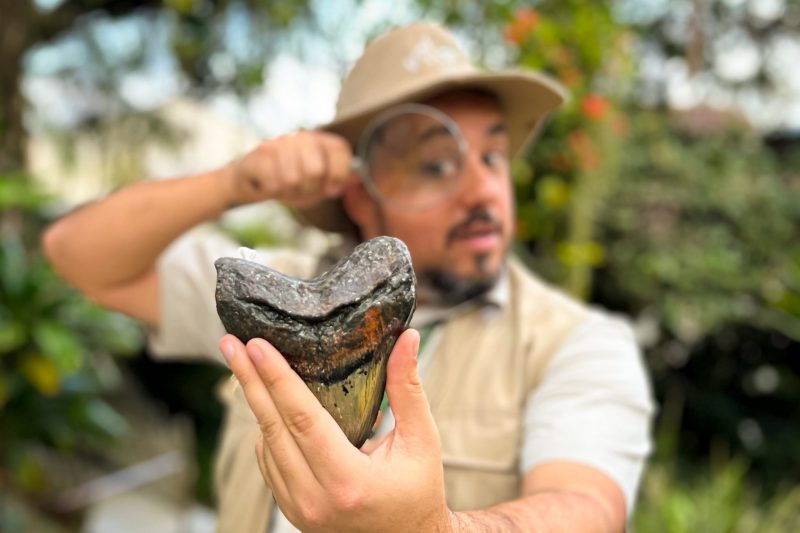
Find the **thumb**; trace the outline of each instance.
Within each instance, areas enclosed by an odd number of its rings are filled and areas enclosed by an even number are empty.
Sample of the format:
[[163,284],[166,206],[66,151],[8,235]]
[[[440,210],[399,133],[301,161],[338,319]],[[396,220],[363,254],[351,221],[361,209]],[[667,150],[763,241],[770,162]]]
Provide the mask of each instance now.
[[428,402],[418,373],[417,362],[417,354],[419,347],[419,333],[413,329],[408,329],[399,337],[389,358],[387,373],[387,392],[389,401],[395,420],[395,434],[403,440],[408,441],[418,441],[427,445],[431,439],[438,441],[438,436]]

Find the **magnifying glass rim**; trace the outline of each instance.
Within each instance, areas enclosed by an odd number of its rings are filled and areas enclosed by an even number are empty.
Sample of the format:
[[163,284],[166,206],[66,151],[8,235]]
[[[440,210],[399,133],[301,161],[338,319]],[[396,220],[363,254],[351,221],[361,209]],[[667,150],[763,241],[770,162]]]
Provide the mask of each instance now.
[[378,129],[392,119],[404,114],[412,113],[429,115],[441,122],[455,138],[458,145],[459,152],[462,157],[467,153],[467,144],[460,129],[453,119],[438,109],[428,105],[415,103],[407,103],[394,106],[384,111],[371,119],[361,134],[357,147],[357,156],[356,165],[361,175],[361,181],[369,193],[377,202],[400,208],[406,211],[415,211],[427,209],[441,202],[444,198],[424,205],[412,206],[383,197],[378,190],[369,170],[367,162],[367,151],[371,137]]

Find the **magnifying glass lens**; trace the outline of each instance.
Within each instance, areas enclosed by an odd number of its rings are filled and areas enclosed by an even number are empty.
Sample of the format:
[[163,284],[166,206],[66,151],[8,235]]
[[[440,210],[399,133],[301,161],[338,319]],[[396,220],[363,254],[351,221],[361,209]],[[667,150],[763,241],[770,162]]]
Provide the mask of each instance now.
[[436,109],[414,104],[395,107],[388,115],[379,116],[371,127],[367,128],[360,150],[365,182],[371,193],[381,201],[399,208],[412,209],[423,209],[437,204],[456,193],[461,179],[464,155],[464,143],[460,132],[454,122]]

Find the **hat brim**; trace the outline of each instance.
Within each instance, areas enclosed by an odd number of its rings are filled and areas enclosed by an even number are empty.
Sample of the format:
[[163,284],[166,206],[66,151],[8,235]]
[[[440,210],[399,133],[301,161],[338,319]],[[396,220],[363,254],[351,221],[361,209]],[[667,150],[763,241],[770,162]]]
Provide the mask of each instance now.
[[[391,106],[409,102],[418,102],[453,90],[473,88],[487,91],[498,97],[504,114],[509,141],[509,152],[513,158],[519,156],[540,130],[545,118],[563,104],[566,98],[566,92],[560,84],[551,78],[537,73],[514,70],[488,72],[474,71],[443,76],[439,81],[373,105],[343,115],[318,128],[341,135],[355,147],[363,130],[376,115]],[[354,226],[346,215],[340,201],[334,198],[308,208],[297,210],[296,214],[301,221],[327,231],[342,233],[353,232]]]

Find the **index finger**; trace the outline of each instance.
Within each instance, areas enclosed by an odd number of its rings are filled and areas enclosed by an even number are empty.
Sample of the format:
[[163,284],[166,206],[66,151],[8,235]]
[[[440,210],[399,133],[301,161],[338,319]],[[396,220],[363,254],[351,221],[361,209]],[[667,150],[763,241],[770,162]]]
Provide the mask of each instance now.
[[354,177],[352,170],[352,161],[353,157],[351,148],[348,142],[342,137],[338,135],[326,132],[319,132],[320,136],[319,140],[321,148],[327,163],[327,171],[325,187],[325,194],[330,197],[337,196],[341,193],[344,188]]
[[247,402],[256,418],[263,437],[266,441],[277,469],[293,493],[304,494],[319,485],[305,457],[291,433],[286,426],[260,376],[254,367],[244,345],[234,335],[226,335],[220,341],[220,347],[231,369],[241,385]]
[[358,468],[364,457],[353,447],[331,415],[325,410],[304,382],[291,368],[284,358],[273,346],[263,339],[254,339],[247,343],[247,351],[268,392],[283,420],[316,477],[323,485],[350,477],[354,468]]

